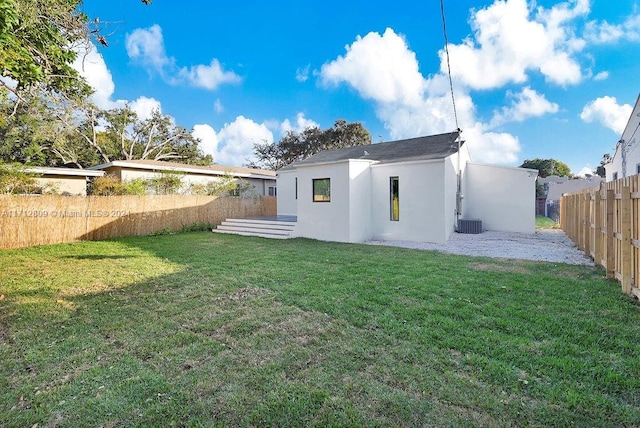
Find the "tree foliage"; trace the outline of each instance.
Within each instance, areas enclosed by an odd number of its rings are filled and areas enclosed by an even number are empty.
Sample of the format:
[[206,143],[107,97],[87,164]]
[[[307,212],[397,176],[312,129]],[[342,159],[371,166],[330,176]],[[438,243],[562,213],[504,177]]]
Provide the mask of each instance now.
[[554,159],[544,159],[536,158],[531,160],[526,160],[519,166],[522,168],[536,169],[539,173],[539,177],[544,178],[551,175],[573,177],[570,168],[564,163]]
[[349,123],[341,119],[336,121],[333,127],[323,130],[316,127],[309,127],[299,133],[290,130],[276,143],[259,143],[254,145],[254,153],[256,161],[249,163],[249,167],[277,170],[291,163],[305,159],[323,150],[343,148],[371,144],[371,135],[361,123],[357,122]]
[[36,86],[42,86],[48,90],[73,96],[85,96],[90,93],[91,89],[72,66],[77,54],[78,47],[88,41],[87,26],[87,16],[79,11],[80,0],[0,0],[0,71],[3,77],[7,77],[12,80],[1,80],[0,84],[18,96]]
[[152,160],[172,160],[192,164],[209,164],[213,161],[210,155],[204,155],[198,145],[199,141],[186,129],[175,124],[172,118],[156,109],[149,118],[142,120],[128,107],[110,110],[100,110],[87,100],[71,100],[61,95],[43,90],[26,94],[21,100],[15,97],[9,97],[7,91],[0,87],[0,160],[6,162],[18,162],[29,165],[62,166],[81,168],[117,160],[147,159]]

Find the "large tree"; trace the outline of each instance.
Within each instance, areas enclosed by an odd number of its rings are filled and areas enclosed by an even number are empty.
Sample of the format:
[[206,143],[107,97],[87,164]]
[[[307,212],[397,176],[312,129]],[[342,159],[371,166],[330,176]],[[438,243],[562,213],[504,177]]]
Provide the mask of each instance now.
[[14,97],[7,97],[6,89],[0,88],[0,161],[47,166],[64,166],[80,168],[116,160],[148,159],[153,160],[169,160],[194,164],[208,164],[212,162],[211,156],[205,156],[199,148],[198,142],[188,130],[175,124],[172,118],[155,110],[149,118],[142,120],[128,107],[105,111],[99,109],[87,100],[75,101],[55,93],[42,92],[36,95],[27,94],[21,101]]
[[77,56],[77,50],[80,45],[88,42],[87,17],[78,10],[82,0],[0,0],[0,74],[7,79],[0,80],[0,84],[20,98],[23,91],[27,91],[36,86],[43,86],[48,90],[73,96],[85,96],[90,92],[90,88],[71,65]]
[[[174,161],[192,164],[209,164],[213,161],[210,155],[204,155],[199,147],[199,141],[186,129],[174,123],[172,118],[156,109],[149,118],[142,120],[128,106],[103,112],[88,102],[59,114],[59,118],[66,126],[69,133],[74,133],[77,137],[66,141],[73,146],[65,147],[70,154],[82,147],[90,147],[100,162],[109,162],[117,160],[155,160]],[[84,143],[79,146],[75,144],[79,138]]]
[[371,135],[361,123],[357,122],[350,123],[341,119],[335,122],[333,127],[323,130],[316,127],[310,127],[300,132],[288,131],[278,142],[270,143],[259,143],[254,145],[254,153],[256,160],[247,165],[251,167],[277,170],[291,163],[305,159],[323,150],[334,149],[371,144]]
[[544,159],[536,158],[531,160],[527,159],[519,166],[522,168],[536,169],[539,173],[539,177],[544,178],[551,175],[573,177],[570,168],[563,162],[553,159]]

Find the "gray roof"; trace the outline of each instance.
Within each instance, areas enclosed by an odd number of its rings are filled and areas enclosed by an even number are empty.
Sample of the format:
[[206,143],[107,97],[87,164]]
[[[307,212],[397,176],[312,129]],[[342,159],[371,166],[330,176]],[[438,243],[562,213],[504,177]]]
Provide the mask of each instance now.
[[350,159],[358,159],[382,162],[395,162],[411,160],[424,160],[443,159],[457,152],[458,148],[456,141],[459,133],[457,132],[400,140],[346,148],[322,151],[304,160],[293,163],[281,169],[286,170],[294,169],[299,166],[338,162]]

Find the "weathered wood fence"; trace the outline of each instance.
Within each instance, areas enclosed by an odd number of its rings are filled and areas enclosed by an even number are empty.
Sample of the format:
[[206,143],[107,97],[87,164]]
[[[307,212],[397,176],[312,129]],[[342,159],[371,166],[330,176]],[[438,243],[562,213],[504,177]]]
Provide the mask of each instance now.
[[560,225],[570,239],[598,264],[605,268],[608,277],[617,279],[626,294],[640,299],[640,176],[636,175],[603,184],[599,187],[586,189],[563,196],[560,203]]
[[174,231],[196,224],[208,223],[217,224],[229,217],[250,217],[276,214],[276,197],[245,198],[185,195],[147,196],[69,197],[53,195],[49,196],[18,196],[0,195],[0,249],[5,249],[82,240],[95,240],[157,233],[166,229]]

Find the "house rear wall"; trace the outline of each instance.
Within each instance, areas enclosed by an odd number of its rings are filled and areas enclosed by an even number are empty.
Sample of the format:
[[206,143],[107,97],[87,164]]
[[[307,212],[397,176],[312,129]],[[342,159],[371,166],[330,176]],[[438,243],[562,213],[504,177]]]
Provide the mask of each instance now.
[[[373,239],[380,240],[403,240],[440,243],[446,242],[451,231],[446,231],[445,207],[449,205],[445,203],[445,192],[444,161],[440,160],[415,162],[380,164],[372,165],[372,204],[371,209],[373,221]],[[399,221],[390,221],[390,177],[399,177]]]
[[482,220],[483,229],[487,230],[526,233],[535,233],[535,182],[538,172],[534,170],[479,164],[469,162],[466,167],[463,191],[465,197],[463,201],[463,218],[472,218]]
[[288,216],[297,215],[296,178],[297,174],[296,170],[289,170],[287,171],[279,171],[277,175],[277,185],[278,189],[277,196],[277,205],[278,215]]

